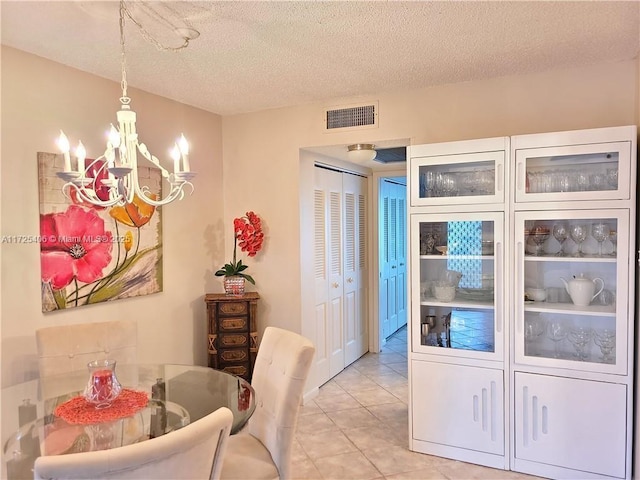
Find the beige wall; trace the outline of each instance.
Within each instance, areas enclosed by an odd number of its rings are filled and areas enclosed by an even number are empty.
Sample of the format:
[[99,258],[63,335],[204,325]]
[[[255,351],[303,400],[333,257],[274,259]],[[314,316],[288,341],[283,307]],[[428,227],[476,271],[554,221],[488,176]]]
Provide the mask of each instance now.
[[[216,115],[143,92],[131,89],[132,107],[138,114],[137,128],[141,139],[158,158],[170,162],[168,151],[179,134],[183,131],[191,143],[191,168],[197,172],[195,193],[183,201],[163,207],[164,292],[156,294],[45,314],[41,313],[39,248],[37,244],[2,244],[0,292],[1,306],[1,356],[2,384],[7,385],[37,375],[34,331],[39,327],[133,317],[139,322],[139,359],[147,362],[206,363],[206,326],[203,296],[205,292],[222,290],[212,275],[213,267],[225,260],[222,233],[222,169],[221,118]],[[55,140],[61,127],[70,138],[82,140],[91,156],[98,156],[105,150],[104,136],[119,107],[120,85],[14,49],[2,47],[1,178],[1,235],[39,235],[37,151],[56,152]]]
[[[195,195],[164,208],[164,293],[44,315],[40,310],[39,258],[37,245],[2,245],[1,295],[2,381],[5,385],[36,375],[34,330],[42,326],[133,317],[139,322],[141,361],[206,362],[204,292],[221,291],[221,281],[211,273],[231,257],[231,219],[253,209],[263,217],[267,238],[264,249],[256,258],[246,260],[260,296],[258,330],[270,324],[302,332],[312,321],[312,280],[300,274],[311,262],[311,243],[300,244],[300,231],[309,234],[312,163],[317,156],[300,150],[312,147],[407,138],[414,144],[502,135],[632,124],[638,122],[638,62],[631,61],[568,70],[510,77],[358,98],[337,99],[325,104],[305,105],[224,118],[132,89],[133,108],[139,113],[138,129],[141,137],[160,158],[177,133],[185,131],[192,145],[192,168],[198,172]],[[38,234],[38,208],[36,151],[55,151],[54,141],[60,127],[74,139],[82,138],[90,152],[102,152],[101,130],[115,120],[119,85],[12,49],[2,47],[2,83],[1,234]],[[379,101],[380,124],[378,129],[326,134],[322,130],[323,107],[372,100]]]
[[[312,163],[317,156],[299,150],[312,147],[409,138],[413,144],[540,132],[634,124],[637,120],[638,66],[636,60],[546,73],[506,77],[410,91],[331,101],[325,104],[307,105],[223,118],[225,225],[229,224],[231,218],[248,209],[254,209],[263,216],[269,229],[265,252],[257,259],[249,262],[258,284],[256,288],[263,297],[258,326],[277,325],[313,336],[313,291],[311,238],[312,220]],[[326,134],[322,130],[323,107],[344,105],[361,101],[379,101],[379,127],[375,129]]]

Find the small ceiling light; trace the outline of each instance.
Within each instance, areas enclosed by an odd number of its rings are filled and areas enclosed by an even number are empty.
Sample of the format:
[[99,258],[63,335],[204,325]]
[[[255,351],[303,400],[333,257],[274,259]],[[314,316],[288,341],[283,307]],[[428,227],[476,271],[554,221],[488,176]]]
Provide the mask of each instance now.
[[347,147],[347,154],[348,158],[351,162],[360,163],[365,163],[373,160],[376,156],[375,145],[371,144],[352,144]]

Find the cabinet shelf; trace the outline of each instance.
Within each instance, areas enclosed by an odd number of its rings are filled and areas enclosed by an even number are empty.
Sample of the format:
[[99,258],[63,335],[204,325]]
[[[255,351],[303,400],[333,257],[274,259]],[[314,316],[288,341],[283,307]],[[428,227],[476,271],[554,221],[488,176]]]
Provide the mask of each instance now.
[[457,298],[450,302],[443,302],[438,300],[434,297],[421,297],[420,303],[421,305],[438,307],[459,308],[472,309],[493,310],[495,307],[493,300],[484,302],[464,300]]
[[477,259],[490,260],[494,259],[494,255],[452,255],[430,254],[425,255],[420,255],[420,260],[446,260],[450,258],[459,260],[458,259],[462,260],[469,259]]
[[524,310],[526,312],[553,313],[566,314],[578,314],[588,316],[595,316],[616,317],[615,305],[591,305],[586,307],[582,306],[577,306],[573,304],[567,303],[532,302],[534,303],[525,303]]
[[526,254],[524,258],[524,262],[553,262],[576,263],[616,263],[617,259],[616,257],[600,257],[593,255],[586,255],[582,257],[539,255],[532,255]]

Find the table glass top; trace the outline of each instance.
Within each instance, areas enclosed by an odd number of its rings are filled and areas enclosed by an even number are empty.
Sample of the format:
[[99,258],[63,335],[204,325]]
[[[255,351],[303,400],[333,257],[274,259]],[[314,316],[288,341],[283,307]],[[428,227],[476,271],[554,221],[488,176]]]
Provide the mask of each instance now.
[[232,434],[241,429],[255,409],[255,394],[250,384],[241,378],[211,368],[185,365],[118,365],[115,370],[118,380],[125,389],[145,392],[149,398],[147,406],[130,416],[91,424],[72,424],[54,414],[56,407],[83,393],[89,377],[87,371],[75,372],[27,382],[2,389],[2,479],[33,478],[33,463],[39,455],[54,455],[112,448],[138,442],[169,433],[201,418],[223,406],[228,407],[233,413]]

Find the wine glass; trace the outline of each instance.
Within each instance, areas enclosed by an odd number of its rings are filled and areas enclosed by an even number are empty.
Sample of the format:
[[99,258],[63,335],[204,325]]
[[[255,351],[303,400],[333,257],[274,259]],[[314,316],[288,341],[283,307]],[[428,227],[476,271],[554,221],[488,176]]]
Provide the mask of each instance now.
[[609,234],[609,240],[612,244],[612,249],[611,256],[615,257],[616,256],[617,242],[617,231],[613,229],[610,229]]
[[610,230],[609,226],[601,222],[599,222],[592,225],[591,233],[594,239],[598,242],[598,246],[599,250],[598,256],[602,258],[602,245],[604,241],[608,238],[610,234]]
[[606,329],[604,330],[596,330],[594,333],[594,343],[599,346],[602,354],[601,360],[605,363],[612,363],[613,358],[612,353],[615,348],[615,332]]
[[560,343],[567,337],[568,333],[568,328],[563,322],[559,321],[550,321],[547,325],[546,333],[548,338],[554,342],[554,358],[561,358],[560,349]]
[[586,360],[588,356],[586,352],[586,346],[590,343],[592,336],[592,331],[590,328],[580,327],[577,327],[570,329],[567,336],[569,340],[574,347],[576,352],[575,355],[578,359],[582,361]]
[[545,331],[546,324],[546,320],[540,317],[534,317],[532,318],[526,318],[524,327],[525,349],[525,355],[533,354],[534,355],[539,355],[539,353],[533,353],[534,344]]
[[536,256],[542,255],[543,251],[542,245],[543,245],[545,241],[549,238],[549,232],[547,228],[547,230],[541,229],[535,229],[531,232],[530,236],[535,244],[536,246]]
[[554,237],[560,244],[560,251],[555,255],[562,256],[563,254],[564,241],[568,238],[568,230],[566,224],[562,223],[557,223],[559,224],[554,224],[553,228],[552,233]]
[[583,257],[582,250],[582,244],[587,237],[588,229],[587,225],[583,224],[573,224],[570,228],[569,234],[571,239],[577,244],[578,248],[576,254],[573,256],[579,257]]

